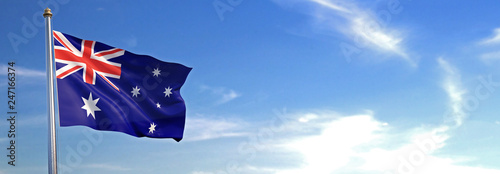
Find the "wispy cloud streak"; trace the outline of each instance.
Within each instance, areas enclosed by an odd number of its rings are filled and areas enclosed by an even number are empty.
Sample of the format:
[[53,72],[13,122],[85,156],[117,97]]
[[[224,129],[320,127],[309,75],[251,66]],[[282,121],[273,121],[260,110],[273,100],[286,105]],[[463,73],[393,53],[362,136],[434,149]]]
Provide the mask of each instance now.
[[82,165],[81,168],[94,169],[110,171],[129,171],[132,169],[124,167],[115,165],[107,164],[88,164],[86,165]]
[[320,29],[325,29],[329,32],[337,33],[339,32],[353,39],[353,41],[359,42],[360,47],[366,47],[375,51],[393,54],[406,61],[413,66],[417,66],[416,62],[412,59],[403,46],[403,38],[400,31],[388,28],[385,23],[380,22],[375,16],[373,12],[367,9],[360,8],[355,2],[343,0],[306,0],[298,1],[274,0],[280,4],[286,4],[299,2],[313,4],[317,7],[316,10],[308,11],[308,13],[317,21],[316,24]]
[[486,45],[495,44],[500,43],[500,28],[497,28],[493,30],[493,35],[480,41],[479,44]]
[[[16,75],[28,77],[46,78],[46,72],[41,71],[37,70],[34,70],[22,67],[17,66],[16,65],[15,70]],[[7,75],[8,69],[9,67],[6,65],[0,65],[0,69],[1,69],[0,75]]]
[[230,120],[213,118],[201,117],[187,117],[186,123],[185,138],[184,140],[189,141],[197,141],[213,139],[228,137],[238,137],[245,136],[248,134],[242,131],[246,123],[239,121]]
[[499,49],[500,43],[500,28],[497,28],[493,30],[493,34],[490,36],[482,39],[476,44],[479,46],[484,50],[479,56],[484,62],[488,64],[492,62],[490,61],[495,61],[500,59],[500,53]]
[[239,93],[232,89],[228,89],[223,87],[211,87],[206,85],[202,85],[201,87],[201,91],[203,92],[205,91],[209,91],[211,94],[216,96],[220,98],[214,103],[217,105],[223,104],[233,100],[241,96],[241,93]]
[[437,60],[441,69],[444,71],[444,81],[442,85],[444,89],[448,95],[451,112],[452,117],[455,122],[456,126],[460,126],[463,122],[467,115],[464,109],[464,96],[467,92],[462,86],[460,78],[460,74],[456,68],[451,65],[445,60],[442,58],[438,58]]

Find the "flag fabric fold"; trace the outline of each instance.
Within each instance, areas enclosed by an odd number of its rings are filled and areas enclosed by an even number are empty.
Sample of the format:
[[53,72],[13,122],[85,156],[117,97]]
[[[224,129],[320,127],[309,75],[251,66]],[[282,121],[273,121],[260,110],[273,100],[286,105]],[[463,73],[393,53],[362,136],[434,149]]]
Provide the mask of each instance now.
[[57,91],[61,126],[71,126],[82,125],[98,130],[116,131],[139,137],[166,138],[172,138],[178,141],[182,140],[185,121],[186,107],[183,99],[180,94],[180,90],[192,68],[180,64],[161,61],[150,56],[136,54],[98,42],[80,39],[54,30],[54,49],[56,65]]

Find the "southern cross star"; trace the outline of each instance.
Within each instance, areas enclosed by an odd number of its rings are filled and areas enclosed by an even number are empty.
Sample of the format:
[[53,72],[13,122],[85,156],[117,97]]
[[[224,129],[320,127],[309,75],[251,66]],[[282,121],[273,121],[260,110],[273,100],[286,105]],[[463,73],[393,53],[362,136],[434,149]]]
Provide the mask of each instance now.
[[131,92],[133,97],[137,97],[138,94],[140,94],[139,90],[141,89],[136,86],[137,87],[133,88],[133,90]]
[[172,87],[171,89],[169,85],[169,87],[164,89],[166,90],[162,93],[165,93],[165,97],[167,97],[168,96],[169,98],[172,93],[171,90],[172,92]]
[[158,69],[160,68],[155,68],[154,71],[152,71],[154,77],[158,77],[160,74],[161,70]]
[[154,132],[157,125],[154,124],[156,123],[151,123],[149,129],[149,133],[153,133]]
[[96,105],[99,100],[99,98],[98,98],[94,100],[92,96],[92,94],[91,92],[88,99],[86,99],[82,97],[82,99],[85,105],[81,107],[82,109],[86,110],[87,114],[87,118],[90,115],[92,115],[95,120],[95,111],[102,111]]

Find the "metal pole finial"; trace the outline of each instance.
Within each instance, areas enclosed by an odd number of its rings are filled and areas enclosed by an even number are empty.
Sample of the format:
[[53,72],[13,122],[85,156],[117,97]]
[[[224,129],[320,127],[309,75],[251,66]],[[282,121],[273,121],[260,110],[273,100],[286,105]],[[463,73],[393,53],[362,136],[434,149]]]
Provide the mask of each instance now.
[[46,17],[52,17],[51,9],[50,9],[47,7],[44,11],[43,16]]

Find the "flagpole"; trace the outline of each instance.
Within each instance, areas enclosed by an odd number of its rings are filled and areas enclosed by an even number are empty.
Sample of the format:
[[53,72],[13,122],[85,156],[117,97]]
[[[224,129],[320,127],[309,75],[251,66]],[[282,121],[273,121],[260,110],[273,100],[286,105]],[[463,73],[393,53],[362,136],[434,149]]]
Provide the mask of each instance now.
[[49,139],[48,166],[48,170],[49,174],[57,174],[56,136],[55,113],[55,107],[54,88],[55,90],[54,81],[54,75],[53,46],[53,39],[51,23],[52,14],[50,8],[45,8],[43,15],[45,19],[46,31],[46,53],[47,75],[47,89],[49,122]]

